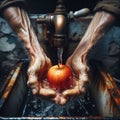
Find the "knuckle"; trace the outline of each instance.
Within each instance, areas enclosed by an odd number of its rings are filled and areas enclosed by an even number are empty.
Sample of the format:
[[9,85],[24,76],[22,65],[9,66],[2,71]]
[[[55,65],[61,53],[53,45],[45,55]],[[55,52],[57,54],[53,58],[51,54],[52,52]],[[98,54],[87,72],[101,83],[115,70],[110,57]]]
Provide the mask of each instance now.
[[33,95],[37,95],[38,93],[38,89],[36,88],[32,88],[32,91]]

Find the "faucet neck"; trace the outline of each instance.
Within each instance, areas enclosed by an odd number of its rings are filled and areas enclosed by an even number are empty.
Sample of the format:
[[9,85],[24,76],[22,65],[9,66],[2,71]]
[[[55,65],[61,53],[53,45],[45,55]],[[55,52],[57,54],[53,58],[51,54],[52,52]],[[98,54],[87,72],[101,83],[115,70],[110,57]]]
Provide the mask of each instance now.
[[63,0],[58,0],[58,5],[57,5],[54,13],[57,14],[66,14],[66,8],[65,8]]

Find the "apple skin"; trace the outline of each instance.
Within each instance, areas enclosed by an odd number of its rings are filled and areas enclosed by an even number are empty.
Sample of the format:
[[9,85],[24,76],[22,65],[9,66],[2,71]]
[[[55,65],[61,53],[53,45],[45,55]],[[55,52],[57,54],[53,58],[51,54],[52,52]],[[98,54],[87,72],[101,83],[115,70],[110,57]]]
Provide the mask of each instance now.
[[60,66],[56,65],[52,66],[48,71],[47,76],[48,82],[49,82],[51,87],[61,91],[62,90],[69,88],[72,81],[72,73],[71,69],[67,66],[62,64],[58,65]]

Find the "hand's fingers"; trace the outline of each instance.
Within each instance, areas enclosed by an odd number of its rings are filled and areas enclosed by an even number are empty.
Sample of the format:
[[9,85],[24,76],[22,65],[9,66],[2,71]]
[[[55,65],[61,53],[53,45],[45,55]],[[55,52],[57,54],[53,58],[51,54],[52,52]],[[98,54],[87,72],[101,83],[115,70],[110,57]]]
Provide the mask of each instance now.
[[40,88],[39,93],[41,95],[47,97],[55,97],[56,96],[56,92],[53,90],[52,89]]
[[56,102],[54,103],[58,103],[59,105],[60,101],[60,94],[58,92],[56,95],[52,100]]
[[30,75],[28,76],[28,80],[27,84],[31,89],[33,94],[35,95],[39,93],[39,83],[36,76]]
[[37,95],[39,90],[39,87],[37,86],[33,87],[31,87],[31,88],[33,95]]
[[[39,93],[39,84],[37,83],[35,83],[31,85],[28,85],[31,89],[33,94],[36,95]],[[29,82],[27,83],[29,84]]]
[[62,96],[61,95],[61,99],[59,103],[59,104],[64,105],[66,103],[68,99]]
[[79,90],[81,93],[85,93],[89,83],[88,74],[86,73],[82,74],[81,74],[79,82],[78,81]]
[[89,82],[88,82],[87,78],[86,80],[79,80],[75,87],[71,89],[66,90],[62,93],[63,95],[63,96],[67,98],[67,97],[76,95],[83,94],[85,93]]
[[79,91],[83,94],[86,92],[88,85],[89,82],[88,81],[84,82],[86,81],[80,81],[79,84]]
[[60,94],[58,92],[56,96],[54,96],[56,97],[51,100],[56,101],[54,102],[62,105],[64,105],[67,101],[67,99]]
[[76,86],[72,89],[69,89],[64,91],[62,94],[66,99],[67,97],[80,94],[80,92],[78,86]]
[[39,93],[39,83],[37,82],[33,84],[30,84],[28,80],[28,84],[27,82],[28,85],[31,89],[33,94],[36,95]]

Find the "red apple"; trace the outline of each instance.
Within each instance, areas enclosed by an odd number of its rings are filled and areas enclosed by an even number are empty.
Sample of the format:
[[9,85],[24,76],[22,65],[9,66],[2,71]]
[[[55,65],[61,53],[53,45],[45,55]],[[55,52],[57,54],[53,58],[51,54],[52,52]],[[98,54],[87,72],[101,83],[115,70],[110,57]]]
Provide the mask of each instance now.
[[72,73],[71,69],[67,66],[62,64],[58,65],[60,66],[56,65],[52,66],[48,71],[47,76],[47,78],[49,82],[51,87],[56,88],[58,90],[62,90],[68,88],[70,86],[72,78]]

